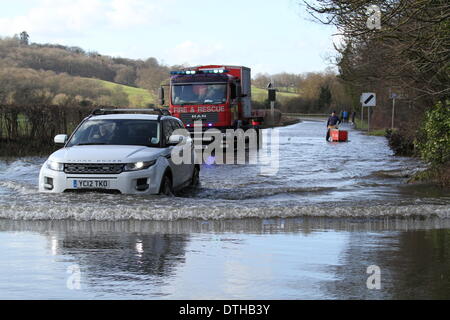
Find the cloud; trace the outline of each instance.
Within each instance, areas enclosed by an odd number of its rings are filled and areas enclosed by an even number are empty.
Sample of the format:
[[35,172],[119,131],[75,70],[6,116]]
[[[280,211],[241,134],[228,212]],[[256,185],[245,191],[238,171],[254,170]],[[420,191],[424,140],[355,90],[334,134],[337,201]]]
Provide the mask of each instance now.
[[224,63],[224,53],[225,49],[224,45],[220,42],[210,43],[202,42],[202,44],[188,40],[180,43],[166,52],[166,56],[168,61],[172,64],[187,64],[191,65],[210,64],[217,63],[221,64]]
[[147,25],[158,20],[162,12],[162,8],[148,1],[140,0],[112,0],[106,14],[109,24],[114,27],[125,28],[138,25]]
[[30,33],[43,34],[50,36],[55,36],[64,34],[70,36],[66,33],[77,34],[84,33],[97,23],[99,19],[98,12],[101,10],[102,4],[99,0],[84,0],[70,1],[64,0],[60,1],[52,0],[47,0],[42,2],[39,6],[30,8],[24,15],[6,18],[0,18],[0,30],[7,35],[11,35],[25,30]]
[[82,36],[94,32],[99,29],[123,30],[130,29],[137,26],[149,26],[156,22],[160,21],[168,2],[155,2],[140,0],[113,0],[108,2],[103,0],[46,0],[37,2],[22,15],[11,17],[0,17],[0,30],[2,36],[10,36],[25,30],[31,34],[51,38],[64,36],[65,37],[71,37]]

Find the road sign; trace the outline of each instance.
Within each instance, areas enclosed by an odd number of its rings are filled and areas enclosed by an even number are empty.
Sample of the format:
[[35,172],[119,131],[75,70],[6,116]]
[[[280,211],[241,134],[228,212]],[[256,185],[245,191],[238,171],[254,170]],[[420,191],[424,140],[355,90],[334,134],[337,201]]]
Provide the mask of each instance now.
[[268,99],[270,102],[275,101],[276,101],[276,89],[274,89],[270,88],[269,90],[268,88]]
[[369,93],[363,93],[361,96],[361,102],[363,107],[375,107],[376,105],[376,95],[377,94],[368,92]]
[[389,98],[392,99],[407,99],[406,94],[403,88],[397,86],[395,87],[389,88]]

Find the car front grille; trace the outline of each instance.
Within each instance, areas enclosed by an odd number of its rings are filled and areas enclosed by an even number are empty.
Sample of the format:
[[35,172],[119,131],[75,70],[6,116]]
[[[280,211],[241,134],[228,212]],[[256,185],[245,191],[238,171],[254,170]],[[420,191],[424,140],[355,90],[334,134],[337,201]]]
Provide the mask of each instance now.
[[118,174],[122,172],[124,165],[122,164],[64,164],[64,172],[70,174]]
[[218,122],[219,118],[219,113],[215,112],[208,112],[204,113],[181,113],[180,118],[184,124],[191,124],[195,121],[201,121],[209,123],[214,123]]

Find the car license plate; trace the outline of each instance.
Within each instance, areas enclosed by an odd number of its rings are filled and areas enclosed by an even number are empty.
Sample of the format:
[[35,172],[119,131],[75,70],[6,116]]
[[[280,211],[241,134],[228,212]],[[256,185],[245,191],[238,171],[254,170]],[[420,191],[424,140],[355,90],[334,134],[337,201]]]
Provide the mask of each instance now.
[[110,185],[108,180],[72,180],[72,185],[74,189],[108,189]]

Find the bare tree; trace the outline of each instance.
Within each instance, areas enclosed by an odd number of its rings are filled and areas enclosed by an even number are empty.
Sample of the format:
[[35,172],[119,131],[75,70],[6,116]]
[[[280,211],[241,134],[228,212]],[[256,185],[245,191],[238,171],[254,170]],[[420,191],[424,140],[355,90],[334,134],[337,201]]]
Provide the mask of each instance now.
[[[356,80],[366,82],[385,81],[396,85],[409,92],[414,99],[419,99],[427,96],[433,99],[447,99],[449,94],[450,32],[450,6],[447,0],[391,0],[383,1],[361,0],[318,0],[313,2],[304,0],[308,11],[317,19],[323,23],[335,25],[344,39],[344,45],[337,48],[341,56],[339,60],[340,68],[349,70],[353,68],[352,72],[347,72],[348,80]],[[367,25],[368,16],[367,9],[370,5],[377,5],[381,13],[381,29],[371,30]],[[365,77],[361,74],[368,69],[376,72],[364,73]]]
[[29,40],[30,36],[29,35],[26,31],[23,31],[20,35],[20,43],[21,45],[25,45],[25,46],[29,45]]

